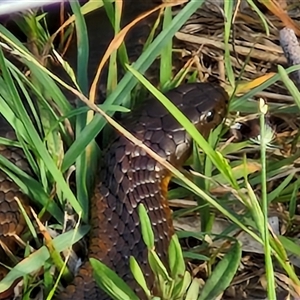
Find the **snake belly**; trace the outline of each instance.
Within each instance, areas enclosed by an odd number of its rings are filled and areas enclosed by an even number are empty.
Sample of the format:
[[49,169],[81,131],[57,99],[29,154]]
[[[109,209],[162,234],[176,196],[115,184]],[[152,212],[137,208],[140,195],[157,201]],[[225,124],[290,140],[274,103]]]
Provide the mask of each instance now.
[[[167,252],[170,240],[174,232],[171,212],[167,199],[167,188],[171,175],[164,167],[151,157],[142,149],[119,134],[105,153],[103,159],[103,166],[100,172],[91,205],[91,229],[89,241],[89,256],[100,260],[113,270],[128,284],[132,287],[141,300],[147,298],[132,277],[129,266],[129,257],[133,255],[141,267],[145,276],[149,287],[153,289],[153,277],[147,262],[147,249],[142,238],[139,218],[137,208],[141,202],[146,208],[150,218],[155,237],[155,244],[156,250],[164,264],[168,262]],[[158,100],[151,97],[134,110],[122,122],[125,128],[133,134],[156,153],[176,167],[180,167],[190,155],[192,150],[192,139],[186,131]],[[211,130],[220,124],[225,117],[228,99],[228,95],[218,84],[204,83],[183,84],[165,94],[185,115],[195,126],[203,136],[207,137]],[[111,298],[98,288],[93,278],[91,265],[87,261],[79,270],[75,280],[56,299],[92,299],[103,300]]]

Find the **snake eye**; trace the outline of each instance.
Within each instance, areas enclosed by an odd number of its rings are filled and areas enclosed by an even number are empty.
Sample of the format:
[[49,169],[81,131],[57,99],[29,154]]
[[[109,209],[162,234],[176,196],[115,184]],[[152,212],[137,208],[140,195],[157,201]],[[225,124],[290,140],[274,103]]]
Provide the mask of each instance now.
[[208,111],[205,115],[204,120],[208,123],[212,122],[214,120],[215,116],[215,110],[212,110]]

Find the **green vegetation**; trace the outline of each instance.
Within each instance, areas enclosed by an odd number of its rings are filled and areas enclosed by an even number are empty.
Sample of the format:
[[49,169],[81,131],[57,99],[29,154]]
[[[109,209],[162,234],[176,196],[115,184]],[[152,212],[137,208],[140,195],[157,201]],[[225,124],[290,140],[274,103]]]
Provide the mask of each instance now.
[[[169,266],[163,266],[154,249],[151,227],[147,222],[143,223],[144,239],[147,245],[150,264],[160,288],[160,295],[152,295],[135,260],[131,258],[131,268],[136,278],[150,299],[194,299],[205,300],[216,299],[231,285],[239,285],[233,279],[243,273],[243,264],[245,260],[252,262],[252,256],[260,255],[259,267],[263,270],[258,279],[267,290],[268,299],[275,299],[279,280],[285,281],[285,289],[295,295],[299,294],[300,282],[293,263],[289,259],[290,252],[299,258],[299,247],[296,240],[299,230],[297,205],[299,184],[297,161],[300,156],[298,146],[299,134],[289,134],[299,123],[298,118],[300,93],[287,74],[300,69],[297,65],[286,69],[279,65],[277,74],[267,73],[257,85],[254,77],[245,79],[251,48],[240,73],[233,64],[232,31],[235,18],[231,1],[225,1],[224,14],[224,45],[225,87],[231,97],[227,120],[212,132],[207,142],[176,107],[142,76],[157,57],[161,56],[160,79],[160,90],[165,91],[180,84],[184,80],[192,81],[201,77],[195,68],[189,66],[173,72],[172,67],[174,52],[172,38],[204,1],[191,1],[173,18],[170,8],[165,9],[162,31],[156,36],[151,32],[142,54],[133,65],[129,64],[126,46],[122,42],[125,31],[120,31],[120,13],[114,11],[111,1],[104,1],[105,10],[115,25],[117,37],[109,54],[108,95],[105,103],[95,106],[95,89],[88,90],[87,65],[89,51],[83,12],[92,9],[93,0],[81,10],[77,1],[70,1],[78,40],[78,67],[75,73],[53,48],[49,33],[43,27],[45,14],[35,11],[25,12],[17,23],[30,41],[35,43],[30,52],[5,26],[0,26],[0,111],[16,132],[18,142],[1,137],[0,144],[23,148],[33,173],[28,174],[0,155],[0,168],[9,175],[41,210],[36,211],[38,220],[51,220],[46,230],[41,223],[38,231],[43,231],[43,240],[38,234],[32,217],[27,218],[36,249],[17,264],[0,283],[0,292],[5,291],[17,278],[24,277],[23,299],[28,299],[30,292],[37,286],[43,285],[45,294],[50,300],[61,278],[70,279],[71,274],[64,259],[60,255],[88,233],[88,214],[97,161],[101,155],[101,150],[94,140],[100,132],[108,139],[105,124],[109,123],[135,143],[135,138],[110,117],[115,111],[129,113],[128,104],[137,102],[142,91],[135,86],[145,87],[158,98],[186,129],[195,141],[193,157],[187,162],[192,171],[192,176],[185,171],[176,169],[168,163],[160,160],[162,164],[174,174],[173,182],[178,184],[169,191],[169,199],[195,199],[192,206],[187,205],[191,201],[180,200],[174,213],[175,220],[188,215],[193,216],[196,225],[201,217],[201,228],[179,230],[173,238],[169,249],[170,257]],[[250,139],[233,143],[228,138],[229,127],[240,115],[257,114],[261,128],[259,141]],[[91,259],[97,281],[101,286],[108,287],[114,299],[135,299],[128,287],[100,262]],[[295,102],[274,102],[254,101],[255,97],[275,84],[291,94]],[[284,123],[287,134],[282,145],[265,123],[265,117],[269,114],[285,115],[285,120],[290,119],[293,124]],[[45,67],[46,49],[60,61],[70,76],[76,89],[64,82]],[[64,211],[67,201],[79,217],[74,229],[64,232]],[[240,239],[240,233],[248,233],[248,240],[259,242],[262,250],[259,254],[246,252],[244,261],[243,245]],[[268,218],[275,211],[283,231],[278,233],[270,229]],[[262,12],[249,0],[265,32],[269,33],[270,29]],[[116,62],[118,55],[122,65],[129,70],[120,82],[116,82],[117,74]],[[76,109],[72,106],[64,93],[60,90],[59,84],[76,95]],[[230,220],[219,234],[212,231],[218,218]],[[200,241],[196,246],[185,246],[181,249],[179,242],[189,238]],[[76,189],[72,189],[69,183],[71,175],[75,175]],[[53,265],[60,271],[60,278],[52,277]],[[60,235],[51,238],[45,231],[50,229]],[[147,220],[146,212],[140,206],[141,220]],[[65,31],[62,43],[67,41],[70,28]],[[12,54],[17,60],[8,60],[8,54]],[[117,46],[121,46],[119,52],[114,51]],[[156,157],[149,148],[148,153]],[[24,66],[27,72],[21,72]]]

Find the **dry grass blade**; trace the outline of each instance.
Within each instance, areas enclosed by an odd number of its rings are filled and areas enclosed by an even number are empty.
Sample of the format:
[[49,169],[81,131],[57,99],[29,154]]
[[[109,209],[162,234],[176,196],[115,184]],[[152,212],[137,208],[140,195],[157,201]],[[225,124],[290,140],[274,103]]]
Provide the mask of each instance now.
[[177,2],[169,2],[162,4],[151,10],[143,14],[142,14],[121,30],[115,37],[110,44],[105,53],[100,63],[98,68],[90,90],[89,98],[94,104],[95,96],[96,98],[97,84],[98,82],[103,68],[113,51],[117,50],[123,42],[125,37],[129,30],[139,22],[156,11],[165,7],[170,7],[178,5],[183,3],[187,1],[179,1]]

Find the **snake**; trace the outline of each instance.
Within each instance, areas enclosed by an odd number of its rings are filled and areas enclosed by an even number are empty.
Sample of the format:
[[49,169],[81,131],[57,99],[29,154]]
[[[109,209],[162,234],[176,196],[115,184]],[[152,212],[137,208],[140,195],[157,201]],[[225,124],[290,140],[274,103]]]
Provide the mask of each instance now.
[[[90,201],[90,223],[91,227],[88,240],[88,258],[94,258],[99,260],[118,274],[134,291],[140,299],[146,299],[146,295],[135,281],[130,271],[129,262],[129,256],[135,257],[143,272],[150,290],[155,289],[153,275],[149,267],[147,249],[142,237],[139,217],[137,207],[142,203],[148,212],[155,238],[155,249],[164,264],[168,263],[168,247],[171,239],[175,232],[172,220],[172,212],[168,204],[167,195],[168,185],[172,175],[166,168],[148,154],[139,146],[133,143],[117,131],[103,155],[102,162],[96,176],[96,182],[93,195]],[[191,154],[193,141],[191,137],[186,130],[166,108],[154,96],[149,96],[134,107],[131,112],[121,119],[121,124],[131,133],[162,158],[170,163],[179,169]],[[207,138],[210,132],[223,122],[227,112],[228,102],[228,94],[218,83],[197,82],[182,84],[165,93],[166,97],[184,114],[203,136]],[[17,185],[4,172],[0,171],[0,241],[11,248],[15,247],[10,238],[14,235],[19,235],[24,231],[25,223],[14,196],[18,197],[25,206],[29,200],[22,193]],[[72,299],[74,300],[85,299],[104,300],[111,299],[96,283],[89,260],[87,260],[79,269],[73,281],[62,291],[55,298],[62,300]],[[13,147],[1,146],[0,153],[24,170],[29,172],[28,164],[21,149],[17,149]],[[0,135],[6,137],[15,135],[5,119],[0,119]]]

